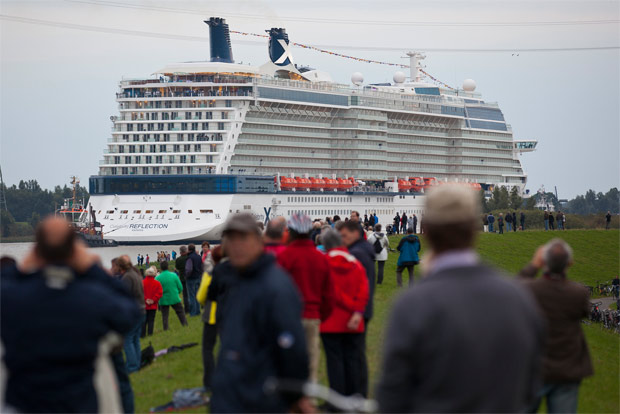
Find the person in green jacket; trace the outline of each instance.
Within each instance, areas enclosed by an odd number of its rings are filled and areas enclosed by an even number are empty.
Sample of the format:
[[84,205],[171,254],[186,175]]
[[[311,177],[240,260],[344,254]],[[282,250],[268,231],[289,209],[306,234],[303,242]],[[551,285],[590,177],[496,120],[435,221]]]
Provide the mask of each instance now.
[[173,308],[177,315],[181,324],[184,326],[188,326],[183,306],[181,302],[180,296],[183,290],[181,282],[177,274],[168,270],[168,262],[164,261],[160,265],[162,271],[155,279],[161,283],[163,291],[163,296],[159,301],[162,317],[163,327],[164,331],[169,329],[168,319],[169,313],[169,307]]

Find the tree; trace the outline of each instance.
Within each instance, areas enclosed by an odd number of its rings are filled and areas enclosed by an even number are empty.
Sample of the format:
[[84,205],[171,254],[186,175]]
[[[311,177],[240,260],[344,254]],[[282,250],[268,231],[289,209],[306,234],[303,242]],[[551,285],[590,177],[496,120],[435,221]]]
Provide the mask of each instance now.
[[40,214],[36,212],[32,212],[31,219],[30,217],[29,223],[33,229],[37,229],[36,228],[41,220],[41,218]]
[[482,212],[486,213],[489,212],[487,201],[484,190],[481,190],[479,191],[481,207]]
[[0,227],[1,233],[3,237],[6,237],[10,236],[11,230],[12,225],[16,222],[15,221],[13,217],[10,213],[9,211],[3,210],[0,213]]
[[513,187],[510,194],[510,201],[509,199],[510,208],[514,210],[520,209],[523,202],[522,198],[519,194],[519,192],[517,187]]
[[499,190],[499,194],[496,203],[496,209],[504,210],[509,208],[509,195],[508,191],[506,187],[502,186]]
[[532,196],[528,198],[525,204],[525,209],[528,210],[535,210],[536,198]]

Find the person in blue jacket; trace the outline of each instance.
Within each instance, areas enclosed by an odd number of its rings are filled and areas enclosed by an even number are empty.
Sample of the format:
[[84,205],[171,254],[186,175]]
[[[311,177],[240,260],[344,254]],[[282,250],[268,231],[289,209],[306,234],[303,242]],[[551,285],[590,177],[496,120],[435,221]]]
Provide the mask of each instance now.
[[487,218],[489,228],[489,232],[494,233],[494,226],[495,218],[492,213],[489,213],[488,217]]
[[414,282],[414,266],[419,264],[420,239],[413,233],[414,229],[409,227],[407,230],[408,235],[401,239],[397,248],[400,253],[397,264],[396,277],[398,286],[402,288],[402,274],[405,268],[408,270],[409,276],[409,285],[411,286]]

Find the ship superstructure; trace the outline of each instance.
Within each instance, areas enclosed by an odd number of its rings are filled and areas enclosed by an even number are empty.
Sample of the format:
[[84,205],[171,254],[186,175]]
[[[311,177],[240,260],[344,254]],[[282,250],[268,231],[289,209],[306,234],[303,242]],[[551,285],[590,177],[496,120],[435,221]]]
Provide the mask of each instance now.
[[[207,20],[210,29],[211,59],[207,62],[189,62],[170,65],[156,71],[151,79],[123,79],[117,97],[120,115],[112,118],[113,130],[98,175],[90,178],[91,202],[102,220],[111,220],[107,228],[116,228],[116,241],[167,241],[200,238],[218,238],[216,228],[227,215],[238,210],[250,210],[263,219],[302,210],[315,217],[348,213],[355,208],[364,214],[379,210],[384,224],[398,211],[421,212],[420,187],[424,177],[435,177],[439,182],[454,181],[479,184],[484,190],[496,185],[524,188],[526,180],[518,154],[535,149],[536,140],[514,141],[511,128],[497,104],[483,101],[471,80],[466,81],[463,89],[453,90],[423,82],[419,71],[423,55],[410,51],[411,71],[409,79],[401,72],[394,73],[394,84],[364,84],[360,73],[353,74],[352,85],[335,84],[327,72],[294,64],[286,31],[281,28],[269,29],[269,61],[260,67],[233,63],[228,25],[221,18]],[[124,232],[140,220],[145,227],[162,217],[169,226],[173,220],[187,221],[197,228],[176,233],[166,226],[146,240],[144,231]],[[205,225],[206,216],[182,218],[194,211],[212,214],[212,223]],[[329,180],[350,180],[352,186],[327,186]],[[141,206],[160,198],[172,198],[158,207]],[[301,177],[304,185],[286,184]],[[219,202],[226,207],[216,214]],[[409,206],[395,200],[411,200]]]

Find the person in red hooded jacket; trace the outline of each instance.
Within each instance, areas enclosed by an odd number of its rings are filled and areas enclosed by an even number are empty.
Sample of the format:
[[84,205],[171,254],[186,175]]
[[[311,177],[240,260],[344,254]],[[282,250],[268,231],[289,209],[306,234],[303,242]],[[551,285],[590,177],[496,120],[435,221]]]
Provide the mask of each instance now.
[[318,379],[318,368],[320,357],[320,323],[328,317],[332,310],[332,288],[330,280],[330,271],[327,259],[315,246],[310,237],[313,225],[310,218],[303,214],[293,214],[288,222],[290,244],[277,257],[277,262],[293,279],[303,300],[303,311],[302,318],[309,357],[310,382],[316,383]]
[[362,394],[364,386],[361,379],[367,376],[362,372],[367,366],[363,363],[364,351],[364,339],[363,335],[365,328],[363,315],[369,298],[369,288],[365,270],[359,261],[344,248],[339,232],[332,229],[326,229],[321,234],[321,239],[327,251],[327,258],[330,268],[330,278],[332,282],[334,295],[333,304],[333,309],[329,317],[320,324],[320,331],[326,357],[329,383],[331,388],[344,395]]
[[145,277],[143,280],[143,286],[146,309],[146,319],[142,329],[141,337],[145,337],[147,333],[147,326],[148,328],[148,335],[152,336],[154,327],[154,323],[159,300],[160,300],[163,294],[163,289],[161,283],[154,278],[157,274],[157,270],[153,265],[145,271]]

